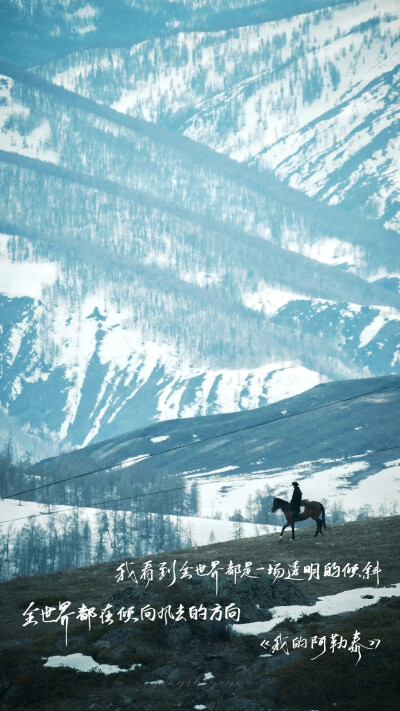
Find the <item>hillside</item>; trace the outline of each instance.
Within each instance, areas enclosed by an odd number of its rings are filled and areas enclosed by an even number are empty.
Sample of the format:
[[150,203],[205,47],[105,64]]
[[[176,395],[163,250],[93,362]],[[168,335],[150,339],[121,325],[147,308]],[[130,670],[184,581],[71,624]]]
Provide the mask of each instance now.
[[0,502],[0,524],[3,543],[0,549],[0,580],[119,559],[122,555],[139,557],[173,549],[266,534],[280,527],[280,515],[271,511],[274,496],[290,500],[294,478],[299,482],[304,497],[323,502],[328,524],[397,514],[400,508],[398,423],[400,416],[399,376],[384,378],[326,383],[297,396],[266,407],[243,413],[176,420],[155,424],[61,456],[44,460],[28,468],[13,464],[4,451],[0,460],[0,485],[4,500]]
[[[162,708],[219,708],[287,711],[294,708],[307,711],[312,705],[322,711],[333,708],[376,711],[376,695],[388,711],[396,708],[395,680],[392,674],[398,659],[398,642],[394,621],[399,608],[398,537],[392,534],[400,522],[399,516],[329,526],[322,539],[316,541],[308,529],[299,532],[295,542],[279,544],[277,534],[151,557],[154,580],[139,577],[145,560],[132,560],[129,570],[137,572],[137,585],[133,579],[117,582],[118,570],[123,561],[0,584],[1,700],[9,709],[68,709],[108,709],[130,707],[140,695],[142,708],[146,711]],[[148,604],[158,610],[170,604],[173,614],[180,603],[186,611],[190,605],[223,606],[233,602],[240,608],[240,622],[231,630],[224,623],[196,620],[118,621],[117,610],[134,605],[136,611]],[[54,608],[67,599],[76,613],[83,602],[97,613],[109,603],[115,619],[101,624],[99,617],[92,617],[90,632],[87,620],[69,619],[66,647],[66,627],[43,623],[34,611],[38,624],[23,625],[27,608],[48,609],[47,623],[54,619]],[[330,650],[332,635],[342,635],[350,643],[357,629],[361,636],[361,657],[345,648]],[[241,624],[271,619],[270,608],[285,605],[286,611],[273,611],[269,633],[249,634]],[[267,572],[269,563],[286,573],[295,560],[299,562],[300,580],[277,578]],[[211,561],[218,561],[218,595],[215,594],[215,578],[197,576],[194,566],[203,562],[210,573]],[[307,649],[292,649],[292,640],[299,636],[308,641]],[[288,644],[288,652],[271,650],[275,638]],[[311,651],[312,636],[319,640],[327,637],[326,653],[320,643]],[[251,561],[253,578],[242,576],[245,561]],[[340,566],[340,576],[329,576],[329,562]],[[319,614],[306,615],[308,606],[312,612],[316,599],[320,597]],[[236,568],[237,579],[226,573],[230,560]],[[181,580],[183,563],[194,578]],[[55,667],[61,663],[77,664],[81,670]],[[161,562],[165,562],[166,577],[159,581]],[[305,615],[295,622],[289,620],[302,609]],[[314,576],[303,569],[313,563]],[[271,641],[271,647],[260,647],[262,640]],[[97,672],[83,672],[97,663]],[[342,593],[352,590],[345,602]],[[369,640],[381,640],[371,647]],[[315,572],[319,563],[319,580]]]
[[[135,505],[135,494],[198,484],[199,514],[212,517],[220,510],[226,519],[239,507],[245,515],[248,498],[267,486],[271,494],[287,498],[292,479],[298,479],[306,497],[327,502],[329,516],[336,504],[350,510],[368,504],[378,513],[380,505],[390,513],[395,502],[400,505],[397,475],[399,466],[398,424],[400,415],[400,376],[327,383],[272,405],[246,412],[158,423],[64,455],[39,462],[29,469],[24,489],[74,476],[70,483],[53,485],[49,490],[54,503],[74,503],[67,498],[72,495],[88,505],[108,498],[123,497],[128,508]],[[148,496],[149,507],[168,506],[166,494]],[[39,500],[47,501],[48,491],[37,493]],[[29,501],[32,493],[22,497]],[[87,471],[93,475],[81,477]],[[172,509],[161,509],[172,514]]]
[[[251,10],[243,11],[241,24],[233,29],[228,21],[213,32],[185,32],[184,25],[179,26],[179,33],[147,39],[129,47],[96,48],[75,51],[35,68],[38,73],[56,83],[131,115],[166,125],[242,162],[251,164],[309,195],[332,204],[342,203],[350,210],[399,232],[399,163],[398,154],[400,37],[399,10],[397,0],[387,0],[380,4],[369,0],[347,3],[269,3],[259,6],[257,21],[250,22]],[[282,14],[268,17],[268,7]]]
[[299,0],[295,3],[291,0],[283,0],[278,6],[269,2],[253,4],[252,0],[177,0],[166,8],[163,0],[137,0],[133,3],[126,3],[121,0],[114,0],[112,7],[102,0],[94,0],[89,5],[79,0],[61,0],[56,3],[45,0],[28,5],[11,0],[4,0],[1,6],[1,55],[21,66],[30,66],[47,61],[77,50],[83,50],[99,46],[104,48],[130,45],[158,35],[175,35],[179,30],[199,28],[209,31],[226,27],[236,27],[280,18],[326,7],[344,4],[343,0]]

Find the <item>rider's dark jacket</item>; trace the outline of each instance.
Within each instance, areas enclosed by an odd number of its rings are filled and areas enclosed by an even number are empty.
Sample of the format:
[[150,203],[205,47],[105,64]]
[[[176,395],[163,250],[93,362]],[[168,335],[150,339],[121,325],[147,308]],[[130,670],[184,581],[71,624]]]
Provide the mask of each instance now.
[[298,514],[300,511],[300,504],[302,497],[302,493],[299,486],[295,486],[294,489],[291,501],[290,502],[290,507],[292,512]]

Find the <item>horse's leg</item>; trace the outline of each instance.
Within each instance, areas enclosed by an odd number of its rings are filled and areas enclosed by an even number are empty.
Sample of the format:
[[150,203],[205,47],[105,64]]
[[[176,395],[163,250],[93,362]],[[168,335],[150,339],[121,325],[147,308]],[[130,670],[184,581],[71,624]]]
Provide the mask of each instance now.
[[292,532],[292,540],[296,539],[295,538],[294,523],[294,517],[291,524]]
[[281,531],[280,537],[279,540],[281,542],[284,530],[286,529],[289,524],[287,521],[286,523],[283,527]]
[[319,532],[321,536],[323,535],[322,530],[323,521],[320,519],[318,520],[319,528]]
[[314,537],[317,537],[319,532],[319,523],[320,523],[317,515],[312,515],[311,517],[316,523],[316,531],[314,535]]

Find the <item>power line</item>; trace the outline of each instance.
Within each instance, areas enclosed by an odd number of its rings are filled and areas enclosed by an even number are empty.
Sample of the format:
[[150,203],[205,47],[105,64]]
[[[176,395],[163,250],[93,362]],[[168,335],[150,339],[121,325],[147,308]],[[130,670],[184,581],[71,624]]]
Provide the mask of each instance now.
[[[0,526],[5,523],[9,523],[22,520],[28,520],[33,518],[59,514],[66,512],[71,512],[71,510],[85,508],[87,509],[100,507],[109,504],[138,499],[159,494],[178,491],[186,489],[186,485],[178,487],[172,487],[167,489],[157,490],[140,494],[135,494],[128,496],[116,498],[94,503],[90,506],[84,507],[76,505],[71,505],[67,508],[55,511],[41,512],[40,513],[22,517],[0,521]],[[368,450],[363,453],[346,457],[347,460],[355,457],[366,456],[380,452],[391,451],[400,449],[400,445],[396,446],[388,447],[372,450]],[[213,481],[204,482],[196,483],[198,487],[210,485],[216,483]],[[51,505],[49,504],[44,504],[42,501],[42,505]],[[174,514],[165,514],[168,515],[176,515]],[[58,504],[50,504],[54,506]]]
[[[234,434],[288,419],[331,407],[342,403],[358,399],[373,394],[392,389],[400,389],[398,386],[392,385],[377,389],[324,404],[298,412],[288,414],[284,417],[280,417],[269,420],[208,437],[203,439],[181,445],[177,445],[171,448],[143,456],[142,460],[168,453],[199,444],[221,438],[227,437]],[[2,500],[17,498],[25,494],[35,492],[54,485],[76,480],[93,474],[120,468],[124,462],[83,473],[71,477],[67,477],[61,480],[44,484],[33,488],[7,495]],[[93,503],[90,508],[94,508],[98,506],[102,506],[106,504],[135,499],[162,493],[183,490],[187,486],[181,486],[134,495]],[[61,511],[37,514],[29,516],[6,520],[0,523],[5,523],[37,517],[45,515],[50,515],[63,512]],[[365,455],[379,452],[400,449],[400,446],[391,447],[368,451]],[[197,485],[202,486],[210,484],[212,482],[204,482]],[[69,511],[76,506],[72,506],[64,511]]]
[[[240,428],[205,438],[156,452],[147,455],[143,455],[143,460],[193,446],[241,432],[246,431],[301,415],[327,408],[332,406],[364,397],[373,394],[392,389],[399,389],[398,386],[386,386],[386,387],[360,394],[321,405],[298,412],[288,414],[284,417],[278,417],[270,420]],[[17,498],[25,494],[38,491],[48,487],[85,477],[93,474],[120,468],[124,463],[124,461],[116,464],[82,473],[76,475],[28,489],[10,494],[5,495],[2,499]]]
[[[175,491],[183,490],[187,487],[185,486],[153,491],[140,494],[117,498],[118,499],[109,499],[101,502],[97,502],[87,507],[76,506],[72,505],[65,509],[53,511],[43,512],[22,517],[0,521],[0,525],[6,523],[39,517],[53,515],[65,512],[69,512],[73,509],[80,508],[93,508],[93,509],[113,503],[141,498],[154,495]],[[209,484],[214,482],[205,482]]]

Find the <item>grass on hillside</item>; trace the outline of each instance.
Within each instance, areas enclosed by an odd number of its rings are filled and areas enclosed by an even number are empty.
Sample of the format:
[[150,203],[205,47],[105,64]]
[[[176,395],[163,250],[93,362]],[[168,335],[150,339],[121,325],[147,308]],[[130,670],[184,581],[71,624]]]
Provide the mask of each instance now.
[[[15,580],[0,585],[0,708],[66,711],[84,709],[138,708],[149,711],[179,708],[185,710],[200,704],[207,709],[297,711],[311,711],[397,709],[396,673],[399,657],[399,641],[395,621],[399,613],[400,599],[389,598],[361,611],[333,617],[307,616],[296,623],[287,621],[260,637],[235,636],[228,624],[196,621],[164,623],[160,620],[127,625],[116,620],[112,626],[101,625],[94,619],[90,633],[86,622],[74,622],[69,625],[67,650],[64,641],[64,629],[49,624],[23,627],[22,613],[33,600],[36,607],[58,606],[58,601],[70,600],[75,611],[83,602],[98,608],[111,601],[117,610],[122,605],[183,605],[236,602],[242,610],[242,621],[269,619],[269,607],[277,604],[312,603],[317,597],[361,586],[376,586],[376,579],[323,578],[292,582],[282,579],[273,584],[271,576],[263,575],[257,580],[243,579],[235,584],[220,577],[220,593],[215,597],[214,582],[207,579],[183,580],[168,588],[170,578],[148,584],[116,583],[117,561],[87,568]],[[298,529],[296,540],[278,543],[278,534],[223,543],[148,557],[156,570],[159,562],[176,560],[177,569],[186,561],[191,565],[219,560],[222,564],[252,562],[254,568],[280,562],[284,565],[298,560],[301,567],[315,561],[323,567],[328,562],[364,564],[379,561],[381,587],[400,582],[398,528],[399,516],[329,526],[323,538],[314,539],[312,529]],[[377,650],[366,650],[356,666],[357,656],[345,650],[330,651],[313,661],[311,649],[278,652],[271,657],[259,657],[266,651],[259,646],[264,637],[272,641],[280,634],[291,642],[293,637],[329,636],[334,632],[351,639],[356,629],[361,632],[362,640],[381,639]],[[89,654],[99,663],[117,664],[124,669],[135,663],[143,665],[130,672],[108,675],[45,668],[43,657],[74,652]],[[212,672],[214,678],[203,682],[205,672]],[[144,561],[136,560],[134,566],[137,572]],[[155,685],[146,683],[159,680],[165,683]]]

